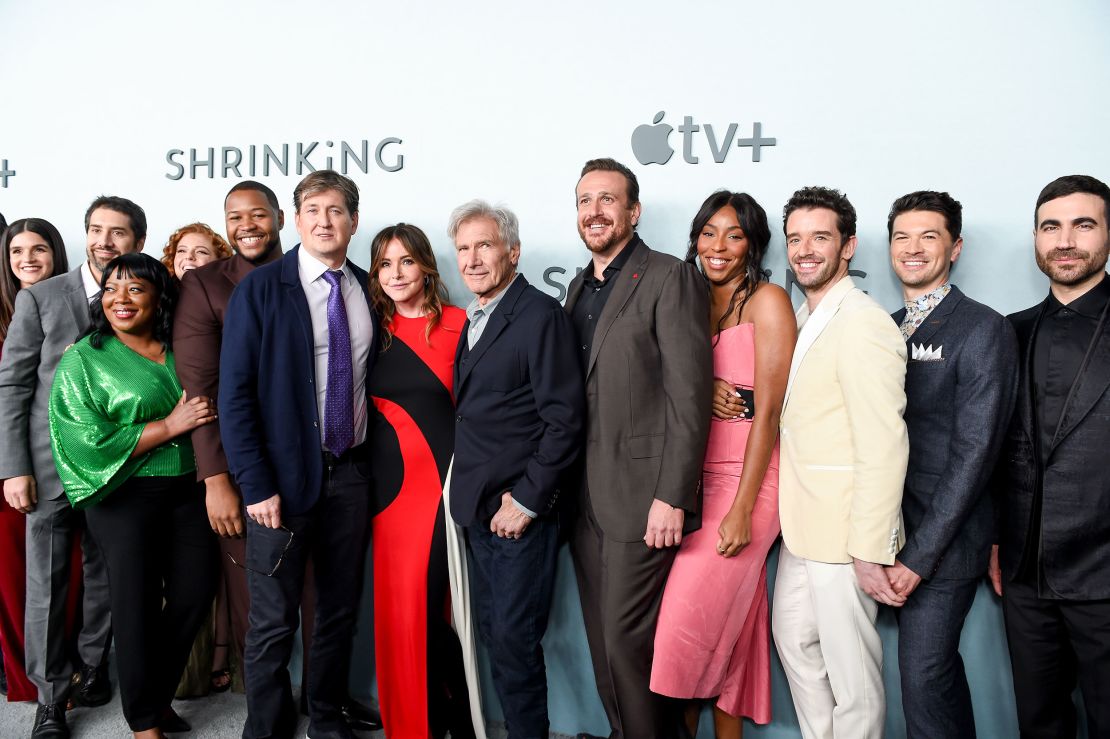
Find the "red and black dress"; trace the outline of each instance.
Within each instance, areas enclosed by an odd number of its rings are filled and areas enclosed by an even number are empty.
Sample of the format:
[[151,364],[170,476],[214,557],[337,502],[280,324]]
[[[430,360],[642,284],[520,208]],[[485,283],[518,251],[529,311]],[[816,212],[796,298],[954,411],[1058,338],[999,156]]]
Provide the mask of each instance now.
[[393,318],[391,344],[376,360],[369,384],[375,410],[370,435],[374,456],[376,513],[372,522],[375,645],[379,700],[386,736],[410,739],[444,736],[449,729],[454,738],[473,736],[460,643],[450,623],[446,528],[450,520],[444,509],[442,493],[454,448],[454,401],[452,393],[454,358],[466,316],[463,310],[449,305],[429,336],[426,318]]

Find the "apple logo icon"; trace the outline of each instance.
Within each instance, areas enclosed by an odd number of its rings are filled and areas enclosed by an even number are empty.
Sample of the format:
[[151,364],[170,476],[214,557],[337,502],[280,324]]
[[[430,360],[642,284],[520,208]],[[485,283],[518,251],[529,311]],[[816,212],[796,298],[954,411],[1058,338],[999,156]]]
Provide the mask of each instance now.
[[644,124],[637,127],[634,131],[631,138],[631,145],[635,157],[642,165],[655,164],[664,164],[670,159],[674,152],[667,140],[673,129],[670,125],[660,123],[665,115],[665,111],[658,111],[653,120],[653,125]]

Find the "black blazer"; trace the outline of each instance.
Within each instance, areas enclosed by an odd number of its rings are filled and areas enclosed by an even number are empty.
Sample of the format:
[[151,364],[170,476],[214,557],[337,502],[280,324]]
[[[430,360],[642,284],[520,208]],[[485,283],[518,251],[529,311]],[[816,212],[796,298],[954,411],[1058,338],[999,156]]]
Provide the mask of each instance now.
[[[298,272],[298,246],[278,261],[259,267],[246,275],[233,292],[225,312],[224,337],[221,347],[218,404],[220,433],[231,472],[247,505],[264,501],[277,493],[281,496],[282,514],[295,515],[308,511],[319,497],[323,471],[315,375],[314,342],[310,313]],[[369,305],[367,273],[348,261]],[[379,331],[375,330],[368,358],[368,377],[378,352]],[[369,460],[355,460],[364,469],[369,482]],[[371,323],[377,329],[378,319],[371,308]]]
[[[994,527],[989,481],[1015,401],[1018,367],[1017,344],[1013,329],[1000,313],[967,297],[955,286],[907,341],[908,362],[905,383],[907,405],[904,415],[909,437],[910,452],[902,505],[907,540],[897,559],[924,579],[980,577],[987,568]],[[940,354],[940,359],[913,359],[929,348]],[[899,325],[907,312],[903,309],[891,315]]]
[[451,515],[460,526],[487,522],[500,507],[502,492],[511,491],[516,502],[541,516],[551,513],[558,501],[562,476],[579,454],[584,413],[584,390],[573,325],[557,301],[528,284],[521,275],[505,291],[473,350],[468,348],[469,321],[465,324],[456,357],[454,384],[456,399],[455,454],[450,491]]
[[1062,414],[1062,422],[1047,452],[1047,463],[1042,465],[1035,441],[1039,432],[1032,377],[1033,341],[1047,301],[1008,317],[1016,332],[1022,359],[1016,408],[1008,430],[996,480],[996,495],[1000,502],[999,531],[1000,561],[1004,577],[1012,581],[1027,546],[1037,546],[1037,541],[1028,541],[1035,490],[1043,483],[1040,558],[1048,585],[1060,596],[1070,599],[1089,600],[1110,598],[1110,467],[1107,463],[1110,434],[1110,321],[1105,322],[1086,368],[1075,379]]

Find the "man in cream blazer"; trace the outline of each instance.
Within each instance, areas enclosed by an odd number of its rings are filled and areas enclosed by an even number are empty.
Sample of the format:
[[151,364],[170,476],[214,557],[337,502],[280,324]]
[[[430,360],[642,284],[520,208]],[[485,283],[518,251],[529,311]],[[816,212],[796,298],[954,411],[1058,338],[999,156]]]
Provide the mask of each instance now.
[[797,191],[783,210],[788,260],[808,299],[797,313],[800,332],[790,371],[781,424],[780,513],[784,545],[781,550],[773,606],[773,636],[787,676],[804,738],[868,739],[882,737],[885,714],[881,641],[874,624],[879,602],[898,607],[906,600],[892,589],[882,565],[892,565],[904,541],[900,509],[909,446],[904,422],[906,355],[905,342],[885,311],[853,283],[847,268],[856,247],[856,214],[850,202],[836,190],[813,187]]

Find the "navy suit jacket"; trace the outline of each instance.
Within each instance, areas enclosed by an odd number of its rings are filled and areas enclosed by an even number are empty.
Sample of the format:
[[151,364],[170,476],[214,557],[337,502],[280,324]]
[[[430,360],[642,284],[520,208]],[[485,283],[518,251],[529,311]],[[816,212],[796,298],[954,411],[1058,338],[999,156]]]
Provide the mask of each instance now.
[[[995,527],[989,490],[991,472],[999,453],[1016,397],[1018,360],[1016,336],[1008,321],[993,309],[969,299],[955,285],[907,341],[908,364],[905,382],[907,405],[904,416],[911,445],[902,504],[907,540],[897,559],[924,579],[981,577],[986,570]],[[940,359],[914,359],[915,347],[931,348],[940,352]],[[904,309],[892,315],[899,325],[905,314]]]
[[[232,294],[225,314],[224,337],[221,348],[218,408],[220,431],[230,471],[242,493],[245,504],[250,505],[280,494],[283,514],[296,515],[309,511],[319,497],[323,468],[316,387],[313,332],[307,300],[301,286],[298,268],[299,245],[278,261],[256,268],[241,281]],[[371,310],[374,339],[368,356],[368,376],[378,351],[378,320]],[[370,305],[366,271],[348,262]]]
[[467,347],[468,320],[457,352],[454,376],[456,403],[455,454],[450,496],[452,517],[461,526],[487,522],[499,509],[503,492],[510,491],[517,502],[540,516],[550,514],[557,504],[562,476],[574,462],[580,450],[585,407],[582,371],[579,364],[574,327],[558,302],[527,283],[520,275],[506,290],[473,350]]

